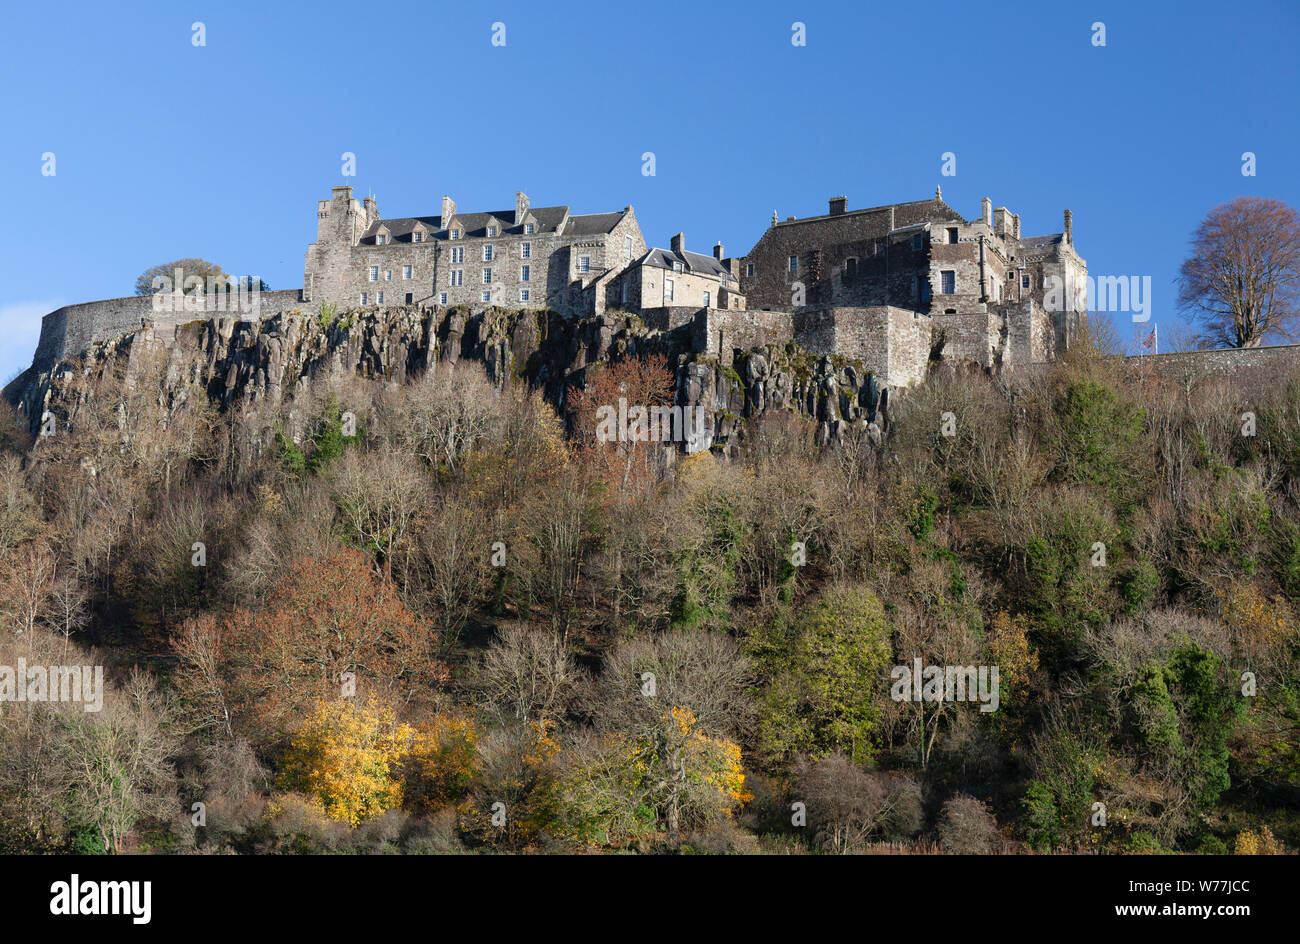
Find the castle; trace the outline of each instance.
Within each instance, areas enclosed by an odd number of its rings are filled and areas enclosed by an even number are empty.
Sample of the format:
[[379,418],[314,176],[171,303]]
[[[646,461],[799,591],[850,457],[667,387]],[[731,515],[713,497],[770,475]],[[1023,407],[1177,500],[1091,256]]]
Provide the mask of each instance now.
[[858,363],[885,388],[919,384],[932,359],[967,361],[989,369],[1051,361],[1068,345],[1081,317],[1072,295],[1053,300],[1051,284],[1082,284],[1087,265],[1074,248],[1071,215],[1066,209],[1062,233],[1022,238],[1020,217],[984,198],[980,216],[969,221],[945,203],[938,189],[933,198],[849,211],[846,197],[833,197],[825,214],[780,220],[777,215],[748,255],[726,258],[720,242],[709,256],[687,250],[683,233],[672,236],[669,249],[648,247],[631,206],[609,212],[575,215],[568,206],[533,207],[521,191],[510,210],[463,212],[445,195],[438,215],[383,219],[373,198],[356,199],[350,186],[340,186],[317,205],[317,237],[307,248],[302,289],[261,293],[252,312],[226,312],[222,298],[189,298],[162,311],[150,295],[67,306],[45,316],[32,370],[43,371],[96,343],[149,327],[159,336],[204,315],[255,320],[295,308],[413,307],[437,319],[440,312],[494,308],[549,310],[569,320],[622,312],[637,315],[653,330],[685,330],[696,353],[730,364],[738,354],[764,345],[796,342],[815,353],[840,355]]

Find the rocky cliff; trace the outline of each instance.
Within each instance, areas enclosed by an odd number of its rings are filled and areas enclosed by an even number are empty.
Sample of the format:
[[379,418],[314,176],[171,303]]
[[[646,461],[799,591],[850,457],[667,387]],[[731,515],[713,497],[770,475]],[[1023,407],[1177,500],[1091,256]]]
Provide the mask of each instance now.
[[3,391],[36,432],[44,413],[63,414],[76,378],[148,355],[165,360],[165,396],[175,400],[198,388],[222,408],[293,400],[321,372],[346,371],[399,383],[438,362],[479,361],[497,386],[518,380],[537,385],[563,413],[568,388],[583,384],[587,368],[631,356],[662,353],[677,372],[677,404],[704,409],[706,446],[728,449],[743,436],[744,420],[774,411],[794,411],[817,421],[820,441],[839,436],[851,425],[861,425],[875,438],[886,425],[888,395],[862,367],[843,358],[816,355],[792,344],[743,351],[730,365],[695,354],[688,332],[651,330],[637,316],[618,312],[572,321],[548,312],[390,307],[333,312],[293,308],[256,322],[221,316],[157,330],[152,324],[117,338],[92,344],[76,358],[63,360],[44,370],[32,367]]

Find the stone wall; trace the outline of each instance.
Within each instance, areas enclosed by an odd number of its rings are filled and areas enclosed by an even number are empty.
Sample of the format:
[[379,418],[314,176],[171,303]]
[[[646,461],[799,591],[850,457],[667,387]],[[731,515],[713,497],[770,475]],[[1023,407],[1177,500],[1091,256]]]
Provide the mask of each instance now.
[[746,351],[771,345],[783,346],[794,339],[794,322],[791,313],[754,310],[724,310],[711,308],[700,312],[697,318],[696,344],[707,356],[716,357],[724,364],[731,364],[737,351]]
[[156,297],[151,295],[122,297],[65,306],[44,316],[33,366],[38,371],[47,369],[59,361],[77,355],[95,343],[116,338],[152,325],[156,336],[169,338],[168,330],[185,323],[229,313],[243,320],[258,320],[301,305],[301,291],[296,289],[252,293],[243,297],[250,307],[248,311],[240,310],[239,294],[211,296],[162,297],[166,305],[160,310],[156,305]]
[[1243,348],[1221,349],[1149,355],[1130,355],[1125,358],[1126,368],[1137,371],[1152,371],[1169,380],[1183,382],[1207,375],[1236,373],[1240,371],[1281,370],[1292,369],[1300,363],[1300,344]]

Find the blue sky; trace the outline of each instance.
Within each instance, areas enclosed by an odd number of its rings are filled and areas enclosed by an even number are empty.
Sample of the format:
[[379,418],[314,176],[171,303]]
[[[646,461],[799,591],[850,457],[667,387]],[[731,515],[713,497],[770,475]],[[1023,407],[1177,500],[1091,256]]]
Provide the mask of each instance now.
[[[375,194],[384,217],[437,213],[443,192],[468,210],[509,208],[519,188],[537,205],[567,203],[580,213],[634,206],[649,243],[663,246],[678,229],[699,252],[721,239],[734,256],[754,245],[772,216],[824,214],[828,196],[847,194],[850,208],[929,197],[941,183],[946,201],[971,219],[984,196],[1021,214],[1025,234],[1058,232],[1064,207],[1073,209],[1076,245],[1094,274],[1151,276],[1153,321],[1171,330],[1176,273],[1195,225],[1209,208],[1240,195],[1269,196],[1300,205],[1297,47],[1300,43],[1300,3],[1286,2],[821,4],[812,2],[596,3],[378,4],[173,3],[47,3],[2,11],[0,171],[9,185],[0,244],[0,374],[5,380],[30,362],[42,314],[60,304],[129,294],[141,270],[178,257],[201,256],[280,288],[300,286],[304,251],[315,233],[315,203],[341,182]],[[340,155],[356,153],[356,177],[343,180]],[[942,153],[957,155],[957,176],[940,176]],[[1245,150],[1257,155],[1257,177],[1240,174]],[[505,47],[491,45],[492,23],[505,23]],[[794,22],[806,24],[806,47],[791,44]],[[191,44],[193,22],[206,26],[206,47]],[[1090,43],[1096,21],[1106,24],[1106,47]],[[656,155],[656,176],[641,174],[645,151]],[[56,175],[41,176],[44,153],[55,154]]]

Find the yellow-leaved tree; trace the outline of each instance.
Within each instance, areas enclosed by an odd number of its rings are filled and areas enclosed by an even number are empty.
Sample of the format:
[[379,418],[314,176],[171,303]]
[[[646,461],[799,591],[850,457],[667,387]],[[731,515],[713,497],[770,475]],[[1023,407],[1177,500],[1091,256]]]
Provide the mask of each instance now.
[[410,752],[414,731],[409,725],[397,723],[391,710],[374,701],[359,703],[349,699],[316,701],[292,738],[281,765],[280,786],[307,794],[318,800],[329,818],[355,826],[364,819],[401,805],[404,785],[399,777],[401,760]]

